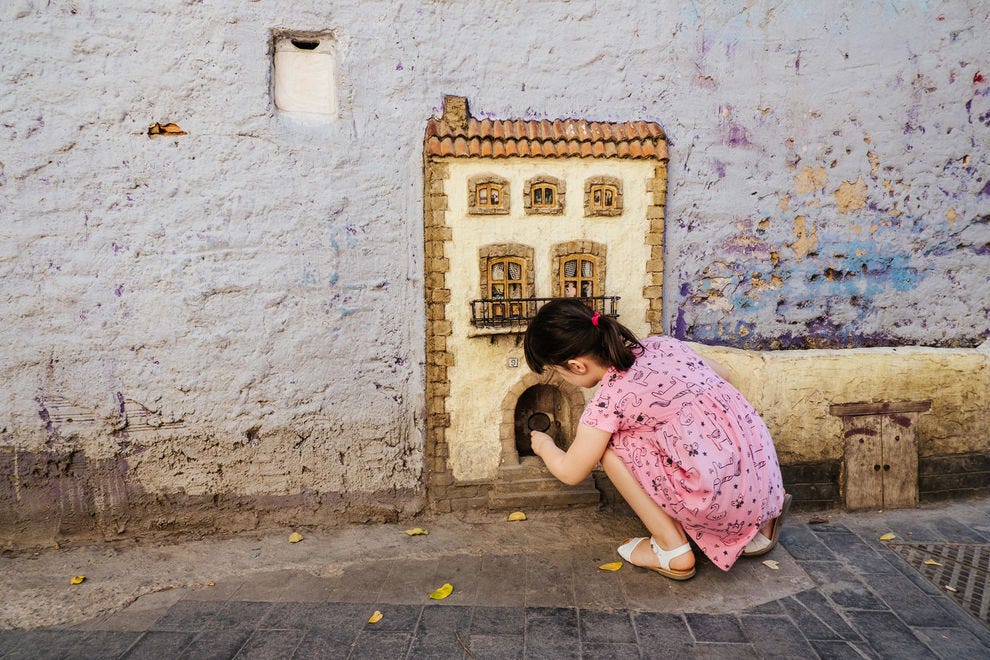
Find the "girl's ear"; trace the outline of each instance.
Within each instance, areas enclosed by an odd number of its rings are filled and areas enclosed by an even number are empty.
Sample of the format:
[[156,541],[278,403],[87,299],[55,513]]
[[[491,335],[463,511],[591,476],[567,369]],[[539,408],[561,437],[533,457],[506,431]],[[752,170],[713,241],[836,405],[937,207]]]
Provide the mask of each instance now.
[[578,376],[582,376],[588,373],[588,363],[582,358],[574,358],[576,359],[571,359],[566,362],[566,366],[569,372]]

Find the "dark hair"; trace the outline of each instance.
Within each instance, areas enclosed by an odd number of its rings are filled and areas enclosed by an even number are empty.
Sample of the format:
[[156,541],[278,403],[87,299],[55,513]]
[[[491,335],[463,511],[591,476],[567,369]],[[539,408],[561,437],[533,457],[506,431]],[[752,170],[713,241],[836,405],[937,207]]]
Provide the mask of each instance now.
[[524,340],[524,353],[527,364],[532,371],[540,375],[547,366],[563,365],[571,359],[587,355],[593,356],[606,367],[610,366],[620,371],[626,371],[631,367],[636,357],[633,348],[643,349],[635,334],[615,319],[604,315],[598,315],[596,326],[593,320],[595,312],[579,299],[561,298],[546,303],[537,313],[527,328]]

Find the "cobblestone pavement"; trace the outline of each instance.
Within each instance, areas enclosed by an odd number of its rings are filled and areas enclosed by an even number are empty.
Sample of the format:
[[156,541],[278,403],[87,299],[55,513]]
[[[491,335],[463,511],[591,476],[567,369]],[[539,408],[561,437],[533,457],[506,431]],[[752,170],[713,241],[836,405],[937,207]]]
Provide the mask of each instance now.
[[[678,583],[629,565],[611,573],[598,566],[616,560],[614,539],[591,538],[563,550],[500,554],[498,543],[479,553],[440,553],[353,563],[339,574],[325,577],[292,568],[222,581],[208,588],[150,594],[111,614],[71,626],[0,631],[0,658],[10,658],[847,658],[990,658],[990,497],[929,505],[919,509],[850,514],[792,512],[783,529],[781,545],[765,557],[743,559],[727,574],[704,560],[695,579]],[[456,586],[450,598],[434,602],[426,596],[446,581]],[[376,624],[367,621],[376,610],[383,614]]]

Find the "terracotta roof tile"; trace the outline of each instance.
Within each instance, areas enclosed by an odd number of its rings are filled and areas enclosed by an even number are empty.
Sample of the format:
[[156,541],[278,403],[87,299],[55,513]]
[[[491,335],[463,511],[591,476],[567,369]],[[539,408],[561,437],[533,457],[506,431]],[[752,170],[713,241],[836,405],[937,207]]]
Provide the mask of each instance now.
[[443,118],[430,118],[426,123],[425,148],[428,156],[439,157],[563,157],[613,157],[635,159],[667,159],[666,137],[660,124],[643,121],[619,122],[597,122],[571,118],[550,120],[494,119],[481,119],[469,118],[464,122],[460,125],[451,125],[450,120]]

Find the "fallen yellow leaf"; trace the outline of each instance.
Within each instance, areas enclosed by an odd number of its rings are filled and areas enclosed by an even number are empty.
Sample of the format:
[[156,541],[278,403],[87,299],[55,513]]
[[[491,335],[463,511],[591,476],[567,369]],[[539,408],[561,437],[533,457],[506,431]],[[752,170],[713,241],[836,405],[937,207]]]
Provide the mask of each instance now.
[[949,591],[954,593],[957,592],[957,589],[953,587],[946,585],[945,584],[944,588]]
[[297,543],[304,539],[302,535],[297,532],[293,532],[288,538],[289,543]]
[[879,537],[879,540],[884,541],[889,541],[894,539],[898,537],[894,533],[890,532],[889,532]]
[[521,511],[517,511],[510,514],[507,519],[509,521],[523,521],[527,519],[526,514]]
[[376,610],[370,618],[369,617],[368,623],[373,624],[377,623],[384,617],[381,611]]
[[428,531],[424,529],[420,528],[413,528],[405,530],[405,534],[409,536],[424,535],[428,535]]
[[428,595],[430,599],[441,600],[446,598],[452,594],[453,587],[450,583],[446,583]]
[[615,571],[619,570],[622,566],[622,562],[612,562],[610,563],[603,564],[599,566],[599,569],[607,571]]
[[922,562],[926,565],[937,566],[942,566],[942,564],[934,560],[929,559]]
[[73,576],[70,581],[71,585],[76,585],[80,584],[86,579],[85,576],[81,575],[76,575],[78,576]]
[[215,582],[211,581],[207,583],[208,588],[209,587],[213,587],[215,586]]
[[772,570],[779,570],[779,562],[775,560],[766,560],[761,562],[766,566]]

